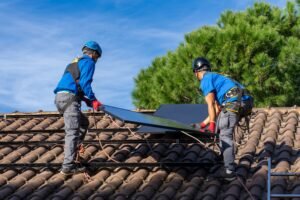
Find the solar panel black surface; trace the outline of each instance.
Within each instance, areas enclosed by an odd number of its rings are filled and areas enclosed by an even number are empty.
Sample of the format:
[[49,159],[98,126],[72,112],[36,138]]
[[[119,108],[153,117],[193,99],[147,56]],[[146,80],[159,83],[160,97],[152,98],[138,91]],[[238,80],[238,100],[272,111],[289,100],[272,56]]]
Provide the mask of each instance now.
[[115,107],[106,105],[104,105],[103,107],[102,105],[102,110],[106,113],[125,122],[130,123],[145,125],[156,127],[160,127],[175,130],[180,130],[192,132],[196,132],[200,133],[199,131],[195,129],[188,125],[172,120],[146,114],[139,113],[128,110]]
[[[155,116],[164,118],[177,121],[187,125],[189,125],[193,123],[197,123],[203,121],[208,115],[207,109],[207,105],[205,104],[162,104],[153,115]],[[148,126],[143,126],[136,132],[145,133],[162,133],[171,131],[175,131],[170,129],[152,127]]]

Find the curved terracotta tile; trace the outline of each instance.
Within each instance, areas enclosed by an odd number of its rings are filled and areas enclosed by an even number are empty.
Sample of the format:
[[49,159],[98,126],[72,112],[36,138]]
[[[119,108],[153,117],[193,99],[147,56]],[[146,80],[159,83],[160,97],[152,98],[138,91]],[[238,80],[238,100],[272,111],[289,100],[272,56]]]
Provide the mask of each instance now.
[[285,134],[279,139],[278,140],[277,144],[282,147],[289,148],[287,149],[292,149],[294,145],[294,134],[292,132],[288,131],[287,130],[286,134]]
[[154,144],[154,146],[152,148],[151,154],[148,156],[152,156],[151,157],[155,159],[153,160],[159,161],[160,158],[163,157],[168,148],[169,145],[165,144]]
[[2,129],[2,131],[12,131],[16,130],[20,127],[24,125],[28,120],[29,122],[29,119],[24,119],[25,118],[21,119],[18,119],[14,121],[14,122]]
[[16,119],[8,119],[4,120],[6,119],[1,119],[0,122],[0,130],[1,130],[6,127],[13,123],[15,120]]
[[15,170],[11,169],[10,171],[10,169],[6,171],[2,173],[1,172],[0,181],[0,186],[5,185],[7,183],[8,183],[9,180],[13,178],[17,175],[18,175],[18,172]]
[[158,170],[151,173],[150,173],[148,177],[141,187],[140,191],[135,195],[135,198],[140,199],[146,198],[147,199],[152,199],[163,183],[168,174],[166,171],[162,170]]
[[194,177],[189,181],[184,183],[184,185],[182,189],[180,190],[183,191],[178,193],[177,199],[182,200],[190,200],[194,199],[194,198],[197,194],[197,193],[200,189],[200,187],[203,183],[204,182],[203,178],[198,177]]
[[27,180],[31,178],[35,175],[35,172],[31,170],[27,170],[21,174],[18,176],[17,176],[11,180],[4,186],[0,188],[0,199],[4,199],[11,195],[12,194],[19,188],[26,183]]
[[184,179],[187,175],[187,171],[183,169],[181,169],[175,172],[171,172],[161,187],[159,192],[156,194],[154,198],[157,199],[163,199],[165,198],[170,199],[174,199],[177,192],[180,188],[182,184]]
[[11,153],[11,151],[12,153],[14,149],[10,147],[2,147],[4,148],[0,149],[0,163],[2,163],[2,161],[5,157],[7,155]]
[[149,172],[145,169],[140,169],[137,171],[132,173],[124,182],[118,189],[113,196],[114,199],[116,199],[119,197],[124,197],[127,199],[129,199],[141,185],[142,184],[144,179],[148,176]]
[[112,154],[115,152],[116,147],[113,145],[106,145],[102,148],[104,149],[100,148],[101,151],[98,151],[98,153],[95,153],[97,154],[93,156],[92,160],[94,161],[99,160],[99,161],[103,160],[102,161],[111,159]]
[[123,145],[118,149],[116,149],[114,154],[112,156],[113,159],[120,161],[124,161],[130,154],[134,149],[134,146],[136,146],[136,144],[134,145]]
[[250,187],[249,185],[249,190],[254,197],[260,199],[262,199],[262,195],[264,190],[265,190],[267,178],[267,166],[264,165],[256,172],[255,173],[252,177],[252,181]]
[[188,151],[182,159],[183,162],[196,162],[196,161],[198,158],[198,153],[197,153],[194,151],[189,151],[189,153]]
[[287,182],[283,179],[285,178],[279,177],[275,177],[273,178],[272,176],[271,181],[271,193],[274,194],[284,194],[287,188]]
[[30,180],[28,181],[11,196],[10,197],[12,200],[15,196],[18,199],[25,199],[29,197],[32,193],[34,191],[46,182],[47,179],[53,175],[53,172],[47,171],[45,171],[37,175]]
[[[8,134],[6,135],[2,137],[1,136],[1,141],[4,142],[9,142],[14,140],[19,136],[15,134]],[[0,150],[1,152],[1,148]]]
[[63,153],[63,147],[61,146],[57,146],[55,147],[46,153],[40,156],[35,162],[38,163],[46,163],[50,162],[56,158],[59,154]]
[[296,124],[298,123],[298,119],[299,113],[298,113],[294,111],[295,112],[290,112],[286,115],[283,117],[283,121],[286,122],[287,122],[291,123]]
[[98,152],[99,147],[95,145],[91,144],[92,145],[87,145],[85,146],[85,150],[83,154],[80,156],[83,157],[84,160],[88,160],[92,158],[95,153],[96,155],[97,150]]
[[8,163],[13,163],[18,160],[23,156],[29,152],[30,150],[30,148],[23,146],[25,147],[22,147],[10,153],[1,160],[0,163],[4,164],[5,163],[10,164]]
[[[290,190],[290,194],[300,194],[300,183],[299,179],[295,179],[292,183]],[[294,198],[291,200],[299,200],[299,198]]]
[[109,177],[103,185],[95,191],[94,195],[90,198],[92,198],[96,196],[100,196],[104,198],[108,198],[109,196],[113,195],[116,189],[117,188],[122,184],[124,180],[130,173],[128,170],[124,169],[120,169],[118,172]]
[[56,189],[63,185],[65,178],[62,174],[58,173],[53,176],[45,183],[31,195],[31,199],[45,199],[49,198],[49,196],[53,193],[55,193]]
[[33,136],[34,135],[26,134],[27,135],[24,134],[22,135],[21,135],[14,140],[14,141],[25,142],[30,140]]
[[42,119],[40,118],[35,118],[31,119],[24,124],[22,126],[17,129],[17,130],[21,131],[25,131],[30,130],[42,121]]
[[220,181],[216,180],[211,181],[207,182],[202,195],[201,199],[206,200],[213,200],[217,199],[217,197],[220,191],[221,185]]
[[256,148],[259,142],[260,137],[260,133],[258,132],[252,132],[249,139],[248,140],[242,147],[238,149],[238,155],[249,154],[254,154],[256,152]]
[[47,141],[54,141],[63,140],[65,135],[64,133],[54,133],[50,135],[49,136],[47,139]]
[[290,163],[292,163],[292,159],[291,150],[283,149],[281,150],[279,150],[274,159],[274,162],[278,163],[278,162],[282,161],[286,161]]
[[72,197],[72,199],[78,197],[82,198],[83,199],[88,199],[89,196],[92,196],[93,192],[98,189],[111,174],[111,171],[107,169],[102,169],[90,178],[93,179],[89,182],[83,185],[76,191]]
[[269,111],[268,114],[269,117],[281,119],[282,118],[282,114],[283,116],[286,111],[282,112],[279,110],[273,109]]
[[267,118],[264,114],[264,116],[258,116],[256,117],[252,120],[250,120],[250,125],[249,125],[251,129],[254,125],[257,125],[264,126]]
[[74,175],[73,175],[71,179],[67,180],[59,189],[58,192],[57,190],[53,196],[51,196],[51,199],[59,198],[66,199],[73,194],[73,191],[76,191],[77,187],[78,188],[84,184],[85,177],[83,173],[78,174]]
[[244,181],[240,178],[235,180],[231,182],[230,182],[223,197],[224,199],[225,200],[236,200],[240,199],[240,195],[242,191],[243,189],[244,191],[243,185],[245,185]]
[[252,132],[256,132],[261,133],[263,130],[263,125],[261,124],[254,124],[250,129],[251,134]]
[[42,121],[31,129],[34,130],[42,130],[40,131],[47,129],[47,127],[48,127],[58,119],[54,117],[47,117],[49,118],[44,118],[43,121]]
[[269,132],[267,131],[272,131],[279,132],[280,124],[273,123],[266,125],[264,128],[264,133]]
[[63,117],[61,117],[57,119],[58,120],[54,122],[49,125],[46,129],[47,130],[53,130],[53,129],[57,130],[65,128],[64,127],[64,121]]

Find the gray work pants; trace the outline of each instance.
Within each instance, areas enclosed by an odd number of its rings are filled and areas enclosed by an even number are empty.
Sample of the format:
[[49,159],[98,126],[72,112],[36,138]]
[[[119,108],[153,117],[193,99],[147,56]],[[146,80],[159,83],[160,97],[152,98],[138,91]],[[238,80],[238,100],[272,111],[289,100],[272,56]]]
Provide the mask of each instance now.
[[[65,126],[65,138],[64,155],[64,159],[63,163],[62,168],[66,168],[70,169],[74,167],[74,163],[76,158],[77,149],[84,139],[86,133],[89,125],[89,122],[86,116],[83,115],[81,111],[81,101],[71,93],[57,93],[55,99],[55,103],[58,110],[61,114],[63,114]],[[66,107],[67,103],[69,105]]]
[[220,136],[219,134],[220,140],[220,145],[221,151],[223,155],[224,163],[225,168],[231,170],[231,171],[235,171],[235,166],[234,161],[235,159],[234,150],[233,135],[234,129],[238,121],[238,116],[236,113],[228,111],[221,111],[221,112],[218,119],[218,128],[220,131]]

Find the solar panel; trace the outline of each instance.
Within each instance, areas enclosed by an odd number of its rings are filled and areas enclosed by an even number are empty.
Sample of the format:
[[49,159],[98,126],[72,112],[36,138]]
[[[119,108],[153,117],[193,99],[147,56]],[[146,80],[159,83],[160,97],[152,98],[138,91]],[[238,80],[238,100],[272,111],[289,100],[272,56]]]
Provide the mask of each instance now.
[[102,110],[106,113],[116,118],[128,123],[132,123],[136,124],[147,125],[155,127],[160,127],[175,130],[180,130],[192,132],[196,132],[200,133],[199,130],[195,129],[194,128],[190,126],[176,121],[155,116],[136,112],[111,106],[105,105],[103,107],[102,105]]
[[[189,125],[193,123],[197,123],[203,121],[208,115],[207,109],[207,105],[205,104],[162,104],[156,111],[153,115],[156,116],[168,119],[177,121],[187,125]],[[158,128],[150,126],[141,126],[138,130],[137,132],[142,133],[159,133],[170,132],[174,131],[174,130],[162,128]]]

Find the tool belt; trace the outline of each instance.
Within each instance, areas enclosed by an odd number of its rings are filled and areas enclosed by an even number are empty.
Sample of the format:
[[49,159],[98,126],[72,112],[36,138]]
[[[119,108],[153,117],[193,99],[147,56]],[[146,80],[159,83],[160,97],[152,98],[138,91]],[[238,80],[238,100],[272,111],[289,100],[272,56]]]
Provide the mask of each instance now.
[[[225,103],[222,106],[223,111],[228,111],[236,113],[242,118],[242,117],[250,115],[252,111],[253,101],[253,100],[248,91],[245,89],[238,87],[233,87],[224,95],[224,99]],[[245,101],[242,101],[242,97],[247,95],[248,97],[249,95],[249,99]],[[229,102],[227,101],[231,98],[236,98],[236,101]]]
[[237,98],[241,100],[241,97],[244,96],[250,96],[250,94],[246,89],[238,87],[234,87],[232,88],[228,91],[226,93],[224,96],[224,101],[226,102],[228,99],[236,97]]

